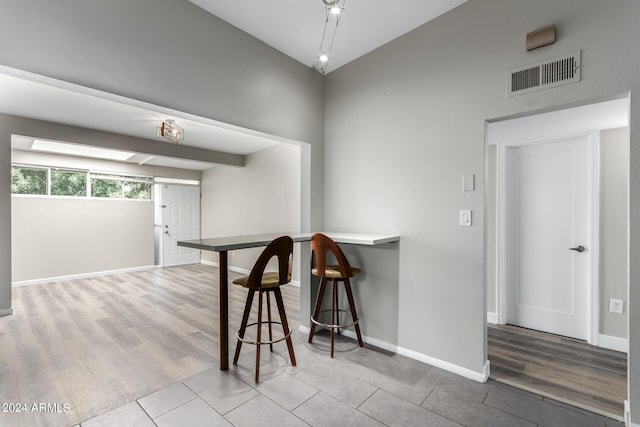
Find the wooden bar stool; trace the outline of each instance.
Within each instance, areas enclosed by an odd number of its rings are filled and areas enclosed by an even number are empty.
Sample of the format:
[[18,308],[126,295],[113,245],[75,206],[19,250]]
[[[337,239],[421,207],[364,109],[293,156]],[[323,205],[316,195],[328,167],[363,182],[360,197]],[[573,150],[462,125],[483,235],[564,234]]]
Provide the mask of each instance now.
[[[248,294],[240,329],[236,332],[237,343],[233,363],[237,365],[238,360],[243,342],[249,344],[256,345],[256,357],[255,382],[259,383],[260,351],[260,345],[269,344],[272,352],[274,343],[286,340],[292,366],[297,366],[291,336],[291,331],[288,324],[281,292],[279,287],[291,281],[291,261],[293,250],[293,239],[288,236],[282,236],[272,241],[264,250],[254,265],[249,275],[241,277],[233,281],[234,284],[240,285],[248,289]],[[257,322],[247,324],[254,296],[258,291],[258,313]],[[270,293],[274,293],[281,322],[271,321]],[[272,324],[282,324],[284,336],[273,340],[272,329]],[[278,265],[278,272],[264,272],[266,266],[273,257],[277,257]],[[244,336],[247,327],[253,326],[257,328],[255,341],[245,340]],[[269,341],[261,341],[262,323],[268,323]],[[263,294],[266,294],[268,321],[262,322]]]
[[[361,270],[350,265],[346,257],[340,248],[332,239],[321,233],[315,233],[311,240],[312,264],[312,274],[321,278],[321,281],[313,314],[311,318],[311,328],[308,339],[311,344],[317,325],[331,329],[331,358],[334,358],[334,333],[342,328],[354,326],[356,332],[359,347],[363,347],[363,343],[360,330],[359,323],[349,279],[359,274]],[[349,305],[349,310],[339,309],[337,282],[343,282]],[[332,279],[332,304],[331,309],[321,309],[328,279]],[[339,312],[349,312],[353,323],[345,324],[339,324]],[[331,312],[331,318],[330,323],[321,323],[318,316],[323,312]],[[334,265],[327,265],[327,253],[332,253],[338,264]]]

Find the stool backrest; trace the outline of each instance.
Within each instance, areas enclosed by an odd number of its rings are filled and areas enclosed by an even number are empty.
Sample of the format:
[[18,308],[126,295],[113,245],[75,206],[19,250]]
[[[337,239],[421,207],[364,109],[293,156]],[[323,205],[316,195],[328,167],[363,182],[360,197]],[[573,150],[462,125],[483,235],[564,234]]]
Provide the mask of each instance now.
[[314,268],[313,264],[315,259],[315,267],[317,270],[319,276],[325,276],[325,271],[327,264],[327,254],[330,253],[334,256],[338,264],[341,277],[353,277],[353,271],[345,255],[338,245],[329,237],[321,233],[316,233],[311,237],[312,268]]
[[279,285],[287,284],[291,280],[293,244],[292,238],[288,236],[282,236],[271,241],[261,254],[251,270],[248,281],[247,287],[254,288],[261,288],[262,278],[265,269],[270,260],[275,256],[278,262]]

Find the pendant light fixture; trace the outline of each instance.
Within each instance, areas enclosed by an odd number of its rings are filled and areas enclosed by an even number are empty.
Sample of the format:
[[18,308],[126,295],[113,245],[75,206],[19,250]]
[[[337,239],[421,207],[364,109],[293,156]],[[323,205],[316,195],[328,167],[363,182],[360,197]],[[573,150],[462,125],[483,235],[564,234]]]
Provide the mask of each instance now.
[[321,40],[320,47],[317,57],[315,66],[313,68],[322,74],[325,74],[330,60],[334,41],[337,30],[344,7],[346,0],[321,0],[325,6],[326,19],[324,29]]
[[176,124],[174,120],[168,119],[163,121],[161,125],[157,130],[157,135],[165,138],[177,144],[180,140],[184,139],[184,130]]

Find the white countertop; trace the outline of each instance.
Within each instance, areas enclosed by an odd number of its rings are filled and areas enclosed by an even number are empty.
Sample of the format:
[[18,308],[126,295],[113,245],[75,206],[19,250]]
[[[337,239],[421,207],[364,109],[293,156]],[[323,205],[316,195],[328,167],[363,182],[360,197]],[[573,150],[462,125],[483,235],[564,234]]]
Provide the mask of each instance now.
[[[188,247],[197,249],[217,252],[256,247],[265,246],[278,237],[284,235],[290,235],[295,242],[311,241],[311,236],[316,232],[300,233],[301,232],[291,233],[284,232],[282,233],[274,233],[219,237],[198,239],[182,241],[178,241],[178,246]],[[331,238],[337,243],[373,246],[399,241],[401,236],[395,235],[371,234],[336,232],[321,232]]]

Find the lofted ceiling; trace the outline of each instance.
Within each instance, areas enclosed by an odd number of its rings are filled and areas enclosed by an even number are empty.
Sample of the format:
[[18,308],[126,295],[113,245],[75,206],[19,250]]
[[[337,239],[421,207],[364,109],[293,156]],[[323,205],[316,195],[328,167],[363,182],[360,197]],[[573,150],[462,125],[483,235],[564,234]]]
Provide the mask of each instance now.
[[[279,0],[275,1],[253,0],[188,0],[192,3],[250,34],[301,63],[311,67],[315,65],[319,50],[326,19],[326,7],[322,0]],[[468,0],[344,0],[344,8],[336,34],[332,52],[326,72],[330,72],[373,50],[462,4]]]
[[[185,138],[181,144],[229,153],[246,155],[285,141],[285,139],[201,117],[10,68],[0,66],[0,112],[149,139],[156,139],[160,142],[170,143],[156,135],[156,129],[164,119],[174,119],[184,130]],[[261,0],[189,0],[194,4],[202,8],[204,13],[211,13],[263,41],[269,45],[307,66],[315,65],[326,18],[326,9],[322,0],[279,0],[275,3]],[[349,62],[454,8],[468,0],[340,0],[345,2],[331,57],[326,72],[330,72]],[[129,160],[150,165],[202,170],[212,167],[211,163],[183,160],[138,154]],[[30,150],[32,139],[15,137],[11,144],[14,149]]]

